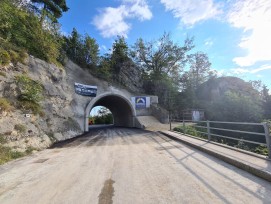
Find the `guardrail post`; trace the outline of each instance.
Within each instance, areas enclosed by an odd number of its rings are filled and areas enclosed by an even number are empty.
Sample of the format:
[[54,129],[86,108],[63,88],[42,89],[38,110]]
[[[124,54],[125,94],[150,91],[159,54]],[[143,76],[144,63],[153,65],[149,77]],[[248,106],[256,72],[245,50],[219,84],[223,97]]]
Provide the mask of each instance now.
[[268,157],[271,158],[271,141],[269,128],[269,124],[266,122],[264,123],[263,124],[264,130],[265,132],[266,142],[268,150]]
[[208,121],[207,121],[207,129],[208,137],[208,141],[211,141],[210,126],[210,122]]
[[183,124],[184,134],[186,134],[186,132],[185,121],[183,119]]

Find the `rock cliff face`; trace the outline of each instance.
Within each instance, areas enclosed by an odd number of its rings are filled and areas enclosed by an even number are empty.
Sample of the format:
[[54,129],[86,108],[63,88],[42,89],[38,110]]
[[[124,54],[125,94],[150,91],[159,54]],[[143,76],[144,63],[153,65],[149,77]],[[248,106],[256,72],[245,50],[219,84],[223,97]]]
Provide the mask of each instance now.
[[[7,112],[0,109],[0,141],[5,141],[5,145],[9,146],[17,150],[23,151],[30,147],[40,149],[48,147],[53,141],[67,139],[82,134],[84,130],[85,111],[86,105],[90,102],[91,98],[78,95],[74,93],[74,82],[98,86],[98,92],[101,93],[108,91],[120,92],[130,98],[131,93],[121,88],[110,85],[105,81],[100,80],[94,77],[87,71],[79,67],[70,61],[67,62],[66,66],[62,69],[35,58],[29,57],[25,65],[19,64],[15,66],[11,65],[7,67],[0,67],[0,97],[8,100],[13,107],[12,111]],[[39,115],[35,115],[28,111],[23,111],[18,108],[18,85],[15,81],[15,77],[22,74],[26,75],[30,78],[41,83],[43,87],[43,99],[40,104],[41,105],[43,114]],[[136,77],[123,72],[122,78],[125,83],[129,84],[130,77]],[[131,90],[138,91],[135,87],[131,86]]]
[[141,76],[141,72],[137,66],[133,63],[128,61],[129,62],[122,63],[120,67],[121,67],[119,76],[119,80],[121,84],[125,85],[125,87],[129,90],[134,93],[142,93],[143,91],[142,80]]
[[198,98],[202,100],[214,101],[221,97],[226,93],[224,92],[231,91],[237,93],[241,95],[250,96],[257,95],[257,92],[252,88],[251,84],[239,78],[235,77],[220,77],[218,78],[212,79],[208,81],[201,85],[197,92]]

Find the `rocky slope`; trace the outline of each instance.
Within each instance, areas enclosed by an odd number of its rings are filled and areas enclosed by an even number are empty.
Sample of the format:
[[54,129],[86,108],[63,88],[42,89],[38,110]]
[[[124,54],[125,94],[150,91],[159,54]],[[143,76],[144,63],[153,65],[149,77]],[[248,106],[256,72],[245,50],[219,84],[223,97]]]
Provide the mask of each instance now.
[[[118,89],[123,92],[127,92],[127,95],[132,95],[124,89],[110,85],[106,81],[102,81],[94,77],[86,70],[79,67],[70,61],[67,62],[66,66],[62,69],[30,56],[24,65],[19,63],[15,66],[12,64],[6,67],[0,67],[0,98],[8,101],[12,107],[11,111],[6,111],[0,107],[0,143],[19,151],[23,151],[29,148],[42,149],[50,146],[55,141],[70,138],[82,134],[84,130],[84,122],[85,118],[84,113],[86,105],[90,102],[90,97],[85,97],[75,94],[74,89],[74,81],[85,84],[98,85],[98,92],[107,91],[111,89]],[[16,82],[15,77],[24,75],[40,83],[43,88],[43,98],[40,104],[42,110],[40,114],[34,114],[30,111],[23,110],[18,104],[18,98],[21,88]]]

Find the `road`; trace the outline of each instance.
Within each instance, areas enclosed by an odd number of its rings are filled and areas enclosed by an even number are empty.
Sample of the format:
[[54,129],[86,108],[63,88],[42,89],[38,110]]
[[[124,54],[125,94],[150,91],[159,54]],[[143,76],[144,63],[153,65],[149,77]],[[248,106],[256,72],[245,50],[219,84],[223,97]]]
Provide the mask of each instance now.
[[88,135],[56,145],[54,148],[45,150],[28,157],[0,166],[0,204],[10,203],[14,204],[64,203],[110,204],[117,203],[124,204],[151,203],[155,204],[162,203],[247,203],[271,203],[271,187],[270,183],[232,166],[211,156],[172,140],[158,133],[135,129],[121,128],[93,129]]

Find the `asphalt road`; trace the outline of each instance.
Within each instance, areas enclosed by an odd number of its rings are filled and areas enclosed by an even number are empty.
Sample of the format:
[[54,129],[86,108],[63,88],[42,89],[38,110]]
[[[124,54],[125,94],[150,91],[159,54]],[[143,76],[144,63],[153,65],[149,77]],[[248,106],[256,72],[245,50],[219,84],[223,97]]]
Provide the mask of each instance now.
[[265,181],[204,153],[181,144],[157,133],[134,129],[116,128],[94,129],[87,135],[57,145],[53,148],[42,151],[28,157],[0,166],[0,203],[25,204],[53,203],[78,204],[82,203],[95,204],[107,204],[118,203],[122,204],[151,203],[155,204],[162,203],[250,203],[271,203],[271,184]]

